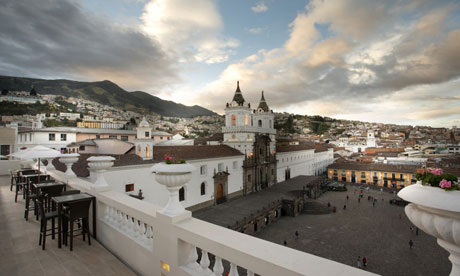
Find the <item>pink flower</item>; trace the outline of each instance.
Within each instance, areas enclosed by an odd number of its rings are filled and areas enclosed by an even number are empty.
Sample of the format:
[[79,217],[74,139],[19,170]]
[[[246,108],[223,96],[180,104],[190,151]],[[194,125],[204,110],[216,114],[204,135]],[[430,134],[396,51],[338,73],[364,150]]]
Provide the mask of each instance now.
[[165,156],[165,160],[169,160],[167,161],[172,160],[172,157],[170,156]]
[[435,169],[433,168],[429,168],[427,169],[428,171],[429,172],[436,175],[441,175],[443,174],[443,170],[440,168]]
[[440,182],[440,187],[443,188],[451,188],[451,183],[452,185],[451,181],[446,181],[448,180],[444,179]]

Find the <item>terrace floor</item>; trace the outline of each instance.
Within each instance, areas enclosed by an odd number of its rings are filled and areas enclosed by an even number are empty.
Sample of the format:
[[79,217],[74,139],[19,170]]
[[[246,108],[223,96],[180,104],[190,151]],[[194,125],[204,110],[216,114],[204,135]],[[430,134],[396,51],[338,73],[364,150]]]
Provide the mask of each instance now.
[[74,247],[72,252],[64,245],[60,250],[57,246],[57,238],[53,241],[49,235],[46,240],[46,248],[44,252],[38,244],[39,236],[39,221],[35,220],[31,211],[28,222],[23,218],[24,214],[24,201],[21,196],[18,196],[18,203],[14,203],[14,189],[10,191],[9,176],[0,176],[0,216],[2,220],[0,224],[0,275],[33,275],[37,276],[44,275],[105,275],[110,276],[137,275],[95,240],[91,238],[91,246],[82,241],[81,236],[74,237]]

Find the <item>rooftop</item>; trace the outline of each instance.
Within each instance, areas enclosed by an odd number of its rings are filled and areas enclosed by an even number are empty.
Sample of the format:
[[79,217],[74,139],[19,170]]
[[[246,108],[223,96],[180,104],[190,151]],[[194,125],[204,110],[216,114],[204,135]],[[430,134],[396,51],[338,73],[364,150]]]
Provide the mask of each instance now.
[[18,198],[18,203],[14,203],[14,192],[11,192],[9,188],[10,179],[6,176],[0,176],[0,214],[2,218],[2,223],[0,223],[0,275],[110,275],[114,276],[137,275],[95,240],[91,238],[91,247],[79,237],[74,238],[74,246],[72,252],[65,246],[59,249],[57,246],[57,239],[52,240],[50,235],[46,240],[46,248],[44,252],[38,244],[40,222],[31,217],[28,221],[24,221],[24,201],[20,195]]

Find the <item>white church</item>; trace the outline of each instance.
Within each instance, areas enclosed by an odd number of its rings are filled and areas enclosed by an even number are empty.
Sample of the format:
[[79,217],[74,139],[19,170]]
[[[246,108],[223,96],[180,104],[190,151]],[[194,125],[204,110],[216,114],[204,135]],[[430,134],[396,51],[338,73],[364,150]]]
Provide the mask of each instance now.
[[134,195],[138,195],[140,189],[145,200],[161,206],[165,205],[168,199],[168,193],[164,186],[157,183],[151,175],[151,168],[153,164],[164,160],[164,156],[168,155],[183,159],[195,167],[192,178],[179,193],[180,201],[184,207],[194,210],[213,205],[222,203],[232,198],[259,191],[284,180],[301,175],[318,175],[324,173],[328,165],[333,163],[333,149],[325,147],[297,146],[276,146],[276,131],[274,127],[274,113],[269,108],[263,92],[258,107],[253,109],[249,103],[245,101],[238,82],[234,96],[231,102],[227,104],[225,111],[225,125],[222,129],[224,139],[219,145],[189,145],[159,146],[154,143],[151,137],[152,129],[148,122],[144,120],[139,124],[132,154],[118,156],[114,166],[104,173],[107,182],[117,191]]

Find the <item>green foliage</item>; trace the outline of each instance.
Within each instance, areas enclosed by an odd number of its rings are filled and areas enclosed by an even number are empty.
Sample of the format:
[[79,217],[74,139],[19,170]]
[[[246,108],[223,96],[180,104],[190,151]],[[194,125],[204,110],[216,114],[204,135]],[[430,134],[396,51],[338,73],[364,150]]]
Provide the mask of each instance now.
[[10,102],[4,101],[0,103],[0,115],[5,115],[9,116],[14,115],[22,115],[26,114],[35,115],[41,113],[47,113],[51,112],[53,113],[58,112],[62,109],[57,108],[53,105],[47,103],[43,104],[37,102],[33,104],[25,104],[14,102]]
[[72,121],[64,120],[60,121],[53,119],[48,119],[43,122],[46,127],[56,127],[60,126],[71,127],[76,127],[76,122]]

